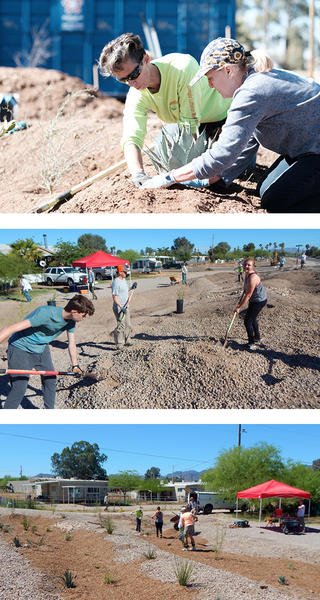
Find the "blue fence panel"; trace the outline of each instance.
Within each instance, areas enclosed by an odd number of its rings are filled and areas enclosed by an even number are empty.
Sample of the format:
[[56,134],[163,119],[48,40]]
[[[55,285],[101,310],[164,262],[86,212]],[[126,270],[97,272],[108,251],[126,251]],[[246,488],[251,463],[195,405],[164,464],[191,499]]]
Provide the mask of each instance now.
[[[68,3],[62,0],[0,0],[0,65],[15,66],[14,55],[20,51],[30,52],[34,28],[46,27],[51,43],[50,48],[51,56],[43,66],[47,68],[54,68],[82,78],[87,83],[92,83],[92,68],[97,62],[103,46],[123,32],[133,32],[140,35],[145,44],[141,18],[151,19],[156,29],[163,54],[174,52],[190,53],[199,60],[202,50],[211,39],[224,35],[226,25],[231,26],[231,34],[235,37],[235,0],[188,1],[176,0],[80,0],[76,3]],[[111,78],[99,77],[100,88],[109,94],[122,95],[126,93],[126,86],[119,84]]]

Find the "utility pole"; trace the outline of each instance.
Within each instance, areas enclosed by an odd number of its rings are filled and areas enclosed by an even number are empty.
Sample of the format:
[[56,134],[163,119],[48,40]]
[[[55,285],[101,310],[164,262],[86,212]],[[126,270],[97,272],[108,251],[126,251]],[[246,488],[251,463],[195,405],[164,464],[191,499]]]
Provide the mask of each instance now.
[[174,465],[172,465],[172,483],[174,483]]
[[242,425],[240,424],[239,423],[238,430],[238,446],[240,449],[241,445],[241,435],[242,433],[246,433],[246,430],[244,429],[242,429]]
[[20,480],[22,477],[22,465],[20,465]]

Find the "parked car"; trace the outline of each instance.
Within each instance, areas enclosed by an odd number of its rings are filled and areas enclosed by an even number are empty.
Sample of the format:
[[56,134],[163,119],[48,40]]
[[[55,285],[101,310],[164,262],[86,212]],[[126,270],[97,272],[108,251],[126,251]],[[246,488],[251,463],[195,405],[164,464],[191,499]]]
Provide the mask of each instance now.
[[83,284],[87,282],[86,273],[77,268],[69,267],[50,267],[45,270],[44,275],[44,282],[50,286],[54,284]]
[[163,264],[163,269],[181,269],[184,263],[183,262],[179,262],[171,261]]
[[[97,281],[100,281],[106,279],[111,279],[116,276],[117,271],[117,267],[113,266],[105,266],[103,267],[93,267],[93,272],[95,273],[95,277]],[[130,275],[130,266],[126,266],[125,268],[127,275]]]

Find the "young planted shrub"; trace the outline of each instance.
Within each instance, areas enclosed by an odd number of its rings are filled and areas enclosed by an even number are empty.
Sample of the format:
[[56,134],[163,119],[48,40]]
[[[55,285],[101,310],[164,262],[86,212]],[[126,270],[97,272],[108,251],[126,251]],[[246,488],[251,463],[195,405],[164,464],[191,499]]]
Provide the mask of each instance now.
[[21,547],[21,545],[20,540],[16,537],[13,538],[13,542],[15,546],[16,547]]
[[189,126],[186,124],[178,130],[172,137],[163,127],[161,131],[161,141],[155,143],[154,150],[149,149],[144,151],[151,161],[158,173],[171,171],[172,169],[176,169],[188,163],[195,158],[199,156],[209,148],[208,141],[204,131],[200,134],[197,133],[197,138],[195,139]]
[[68,531],[65,535],[65,541],[70,541],[72,540],[72,536]]
[[22,525],[24,530],[27,531],[29,530],[30,526],[30,522],[26,516],[23,516],[21,523]]
[[70,588],[75,588],[76,586],[73,579],[72,574],[69,570],[66,570],[62,579],[65,587]]
[[99,513],[99,522],[101,527],[105,529],[106,529],[107,533],[111,535],[113,532],[115,527],[112,519],[109,515],[107,516],[106,517],[101,515],[101,513]]
[[215,557],[217,560],[219,556],[223,546],[224,540],[226,535],[226,531],[225,527],[217,526],[216,530],[215,531],[215,539],[213,545],[213,550]]
[[183,560],[176,560],[175,558],[174,571],[175,575],[180,586],[187,586],[194,571],[194,565],[190,562]]
[[109,584],[113,584],[117,581],[116,580],[112,575],[110,572],[106,572],[104,576],[104,583]]
[[143,554],[147,559],[151,560],[156,558],[156,554],[154,550],[150,546]]
[[278,578],[278,583],[281,585],[287,585],[287,581],[285,576],[284,575],[280,575]]

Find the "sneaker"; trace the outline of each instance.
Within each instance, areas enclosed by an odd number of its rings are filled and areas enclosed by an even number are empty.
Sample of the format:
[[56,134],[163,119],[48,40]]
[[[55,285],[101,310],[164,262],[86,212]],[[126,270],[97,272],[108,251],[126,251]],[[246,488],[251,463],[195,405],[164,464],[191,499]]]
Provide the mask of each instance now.
[[191,550],[192,551],[196,551],[196,547],[192,547]]
[[248,343],[247,346],[248,349],[251,350],[255,350],[257,349],[257,345],[254,343]]
[[190,549],[186,547],[185,548],[184,546],[183,551],[187,551]]

